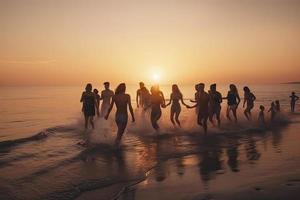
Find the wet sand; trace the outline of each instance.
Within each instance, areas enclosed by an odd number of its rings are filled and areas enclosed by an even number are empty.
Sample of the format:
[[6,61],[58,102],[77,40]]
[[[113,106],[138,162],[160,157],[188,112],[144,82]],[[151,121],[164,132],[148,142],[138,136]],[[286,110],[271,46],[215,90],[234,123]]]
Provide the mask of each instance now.
[[204,136],[202,134],[186,135],[179,135],[175,137],[163,136],[153,141],[155,148],[152,158],[148,157],[148,160],[154,159],[153,166],[148,171],[144,173],[145,177],[140,183],[129,182],[119,185],[114,185],[109,187],[83,193],[83,194],[76,199],[121,199],[125,200],[138,199],[197,199],[201,200],[210,199],[235,199],[239,200],[250,199],[254,200],[283,199],[300,199],[300,157],[299,138],[298,131],[300,127],[299,116],[294,115],[291,123],[283,127],[261,132],[228,133]]

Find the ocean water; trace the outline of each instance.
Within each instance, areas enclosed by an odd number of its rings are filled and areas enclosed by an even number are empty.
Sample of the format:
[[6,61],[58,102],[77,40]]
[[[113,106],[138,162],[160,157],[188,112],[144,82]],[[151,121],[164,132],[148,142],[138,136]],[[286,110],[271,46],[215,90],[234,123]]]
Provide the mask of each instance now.
[[[88,191],[99,190],[103,191],[97,199],[104,199],[117,196],[124,198],[120,193],[127,186],[141,182],[146,185],[149,174],[156,174],[153,180],[150,175],[149,181],[163,183],[161,187],[167,188],[170,183],[167,178],[170,171],[177,171],[178,178],[184,175],[184,166],[189,166],[189,162],[201,164],[200,173],[196,174],[203,183],[216,180],[221,169],[223,175],[229,173],[221,167],[226,164],[230,170],[237,174],[245,172],[241,169],[254,170],[250,166],[271,161],[274,153],[272,148],[264,148],[271,145],[276,151],[276,155],[292,155],[297,165],[298,161],[299,149],[281,147],[295,145],[289,141],[297,138],[298,117],[299,107],[294,115],[289,114],[289,96],[292,90],[300,94],[300,85],[276,84],[278,85],[249,85],[257,99],[253,113],[253,122],[246,122],[240,105],[238,116],[240,122],[236,125],[229,122],[225,119],[226,101],[222,105],[222,125],[220,129],[209,124],[208,136],[204,136],[201,128],[196,125],[195,111],[183,107],[180,119],[182,123],[182,128],[173,127],[169,119],[169,107],[163,110],[163,114],[160,122],[161,130],[159,134],[155,133],[149,123],[149,113],[143,113],[135,108],[136,123],[130,123],[124,136],[121,150],[117,150],[112,146],[116,131],[113,112],[108,121],[97,118],[95,130],[84,131],[83,126],[83,119],[79,99],[84,87],[0,87],[0,199],[67,199],[84,198]],[[259,127],[256,121],[258,106],[264,104],[268,110],[270,103],[275,100],[280,100],[283,112],[275,124],[270,124],[266,127]],[[194,97],[194,86],[180,86],[186,102]],[[136,105],[134,101],[137,85],[128,85],[127,92],[131,94],[134,109]],[[278,160],[270,165],[263,165],[263,169],[280,166],[284,161],[274,156]],[[170,94],[171,86],[160,86],[167,99]],[[144,193],[130,194],[130,199],[144,199]],[[225,96],[228,89],[228,85],[219,85],[218,90]],[[243,95],[242,86],[238,86],[241,98]],[[88,146],[79,145],[84,141],[88,141]],[[176,176],[169,176],[176,181]],[[106,188],[114,188],[107,192]]]

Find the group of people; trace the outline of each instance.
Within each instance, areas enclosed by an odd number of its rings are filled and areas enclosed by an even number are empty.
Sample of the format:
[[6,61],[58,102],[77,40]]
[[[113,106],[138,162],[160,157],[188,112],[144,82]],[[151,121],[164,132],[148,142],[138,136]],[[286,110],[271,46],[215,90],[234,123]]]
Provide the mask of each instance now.
[[[152,126],[155,130],[159,130],[158,122],[162,114],[162,108],[165,108],[171,105],[170,114],[170,119],[174,126],[178,125],[180,128],[181,124],[179,118],[181,111],[181,104],[189,109],[196,108],[197,119],[197,123],[203,127],[205,134],[207,131],[207,123],[208,119],[215,126],[215,118],[219,127],[221,124],[221,120],[220,116],[221,112],[221,104],[223,100],[227,100],[227,105],[226,116],[231,121],[233,116],[234,122],[237,123],[237,109],[241,101],[237,88],[234,84],[229,84],[229,90],[226,97],[222,97],[221,93],[217,91],[217,85],[215,84],[210,85],[210,90],[206,92],[204,83],[195,84],[195,90],[196,90],[194,99],[190,100],[190,103],[194,103],[194,105],[189,105],[184,102],[183,96],[177,84],[172,84],[172,92],[170,96],[169,102],[166,102],[163,92],[160,90],[158,85],[152,86],[150,91],[146,88],[144,82],[139,83],[140,88],[137,90],[136,99],[137,107],[145,111],[149,109],[151,110],[150,118]],[[104,89],[100,95],[97,89],[93,89],[91,83],[87,84],[85,90],[82,94],[81,101],[83,104],[82,110],[85,117],[85,128],[88,128],[89,122],[94,129],[93,117],[96,115],[100,117],[108,118],[114,105],[116,105],[116,111],[115,120],[118,128],[117,137],[115,143],[119,145],[123,134],[126,128],[128,120],[128,109],[129,109],[133,123],[135,120],[134,114],[131,102],[131,98],[129,94],[126,94],[126,87],[125,83],[119,84],[115,91],[110,90],[110,86],[109,82],[104,82]],[[244,92],[243,107],[245,107],[244,112],[245,117],[249,120],[251,120],[251,110],[253,109],[256,98],[249,88],[246,86],[243,88]],[[280,104],[277,99],[274,103],[273,101],[268,112],[271,112],[271,120],[274,120],[276,113],[280,112]],[[291,111],[294,112],[295,104],[299,97],[293,92],[291,96]],[[265,123],[264,111],[266,109],[261,104],[259,115],[259,120],[261,123]],[[101,109],[100,106],[100,101],[102,100]]]

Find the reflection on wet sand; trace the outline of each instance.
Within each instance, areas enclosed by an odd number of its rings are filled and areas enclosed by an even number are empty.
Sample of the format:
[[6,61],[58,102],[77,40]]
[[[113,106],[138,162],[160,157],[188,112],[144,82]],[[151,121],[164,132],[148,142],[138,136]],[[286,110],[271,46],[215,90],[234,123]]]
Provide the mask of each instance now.
[[[145,142],[145,151],[152,155],[143,156],[148,159],[154,159],[155,167],[150,172],[147,179],[150,179],[144,181],[142,188],[155,187],[155,182],[162,183],[166,182],[165,185],[171,185],[185,177],[191,175],[185,175],[187,168],[195,166],[198,168],[198,174],[201,180],[198,184],[202,185],[204,191],[208,189],[209,182],[215,180],[219,176],[225,175],[230,172],[235,173],[240,173],[248,165],[257,164],[262,155],[269,148],[263,148],[270,144],[276,149],[280,148],[282,138],[282,131],[270,131],[266,132],[261,132],[257,133],[253,132],[249,133],[223,134],[213,134],[205,136],[201,135],[179,135],[150,140]],[[127,197],[123,199],[136,199],[136,187],[130,187],[128,191],[123,194]],[[193,175],[189,179],[194,179],[197,175]],[[151,151],[147,150],[150,146]],[[164,185],[159,184],[161,188]],[[150,180],[152,176],[154,180]]]

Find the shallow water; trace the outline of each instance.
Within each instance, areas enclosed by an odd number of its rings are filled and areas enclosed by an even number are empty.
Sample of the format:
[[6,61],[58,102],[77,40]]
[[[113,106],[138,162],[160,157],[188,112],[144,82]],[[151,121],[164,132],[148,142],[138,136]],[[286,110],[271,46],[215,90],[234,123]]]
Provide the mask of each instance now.
[[[117,150],[112,146],[116,129],[112,113],[109,120],[97,119],[95,131],[84,131],[83,126],[79,100],[82,88],[76,87],[26,87],[22,88],[7,87],[1,88],[0,111],[0,199],[66,199],[83,198],[89,191],[99,189],[105,192],[108,187],[112,187],[109,193],[113,196],[117,195],[126,185],[141,183],[131,192],[124,193],[120,198],[145,198],[146,191],[161,190],[159,199],[165,199],[168,190],[180,186],[180,182],[185,182],[187,191],[177,198],[190,198],[220,189],[229,187],[225,182],[234,178],[236,184],[248,184],[241,181],[242,177],[258,177],[265,174],[269,170],[275,175],[283,164],[289,166],[299,166],[299,149],[296,142],[298,138],[296,131],[298,126],[299,116],[283,114],[276,126],[259,127],[255,121],[248,123],[239,112],[239,122],[237,126],[227,121],[222,113],[223,123],[221,129],[210,126],[208,136],[204,136],[201,128],[195,124],[195,111],[183,108],[181,116],[182,128],[174,128],[169,121],[169,108],[164,110],[160,121],[161,131],[158,136],[150,126],[148,113],[142,115],[139,110],[135,110],[137,121],[133,124],[129,123],[127,132],[124,136],[121,150]],[[256,118],[257,105],[262,104],[268,106],[272,100],[280,99],[283,110],[288,110],[288,96],[291,91],[300,92],[300,85],[258,85],[251,87],[258,98],[252,119]],[[180,88],[187,99],[193,97],[193,86],[185,86]],[[134,100],[135,87],[129,85],[128,90]],[[161,87],[167,97],[170,86]],[[220,90],[224,96],[227,90],[225,86],[220,86]],[[88,146],[79,145],[84,141],[88,141]],[[231,187],[237,186],[231,183]]]

